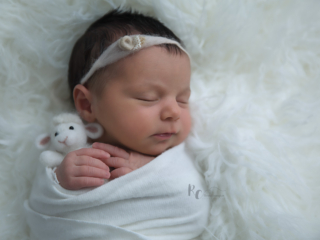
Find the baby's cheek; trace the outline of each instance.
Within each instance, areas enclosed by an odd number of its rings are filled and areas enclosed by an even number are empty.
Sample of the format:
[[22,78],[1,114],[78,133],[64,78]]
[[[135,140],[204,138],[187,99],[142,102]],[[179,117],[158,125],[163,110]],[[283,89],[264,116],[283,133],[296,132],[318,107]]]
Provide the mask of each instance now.
[[127,122],[126,126],[128,131],[137,136],[139,135],[150,134],[150,130],[152,133],[154,122],[153,115],[146,111],[140,110],[134,112],[127,118]]
[[186,139],[190,132],[192,123],[191,121],[191,117],[189,111],[185,111],[181,116],[181,122],[182,126],[181,127],[181,131],[180,135],[178,139],[178,144],[182,142]]
[[186,110],[183,117],[184,117],[183,122],[184,127],[183,125],[183,127],[186,134],[186,138],[189,133],[191,129],[192,123],[190,114],[189,110],[190,109]]

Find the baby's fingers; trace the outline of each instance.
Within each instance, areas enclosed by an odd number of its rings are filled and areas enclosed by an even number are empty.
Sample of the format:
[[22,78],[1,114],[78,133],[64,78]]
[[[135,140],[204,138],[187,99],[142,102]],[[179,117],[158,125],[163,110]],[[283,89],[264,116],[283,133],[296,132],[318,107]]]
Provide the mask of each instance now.
[[77,188],[73,190],[82,189],[80,188],[96,187],[100,186],[104,184],[104,180],[99,178],[85,177],[77,177],[79,178],[74,178],[74,185],[78,187]]
[[100,149],[88,148],[84,148],[80,149],[73,152],[78,156],[91,156],[91,157],[103,160],[109,158],[110,156],[110,154],[109,153],[105,151]]
[[100,149],[107,152],[108,153],[112,156],[117,157],[123,158],[125,159],[129,159],[130,155],[130,154],[123,149],[120,148],[112,145],[103,143],[95,142],[92,146],[93,149]]
[[123,167],[130,168],[129,161],[125,159],[116,157],[111,157],[106,160],[105,161],[106,164],[110,167],[119,168]]
[[82,165],[84,166],[79,166],[75,168],[74,172],[74,176],[77,177],[92,177],[97,178],[106,179],[110,178],[110,172],[102,169],[86,165]]
[[75,163],[76,166],[89,166],[102,169],[109,172],[110,171],[108,166],[105,163],[98,159],[92,158],[94,157],[86,156],[80,156],[82,157],[78,157],[77,161]]
[[131,172],[132,170],[130,168],[124,167],[120,167],[122,168],[118,168],[112,171],[111,174],[110,180],[120,177]]

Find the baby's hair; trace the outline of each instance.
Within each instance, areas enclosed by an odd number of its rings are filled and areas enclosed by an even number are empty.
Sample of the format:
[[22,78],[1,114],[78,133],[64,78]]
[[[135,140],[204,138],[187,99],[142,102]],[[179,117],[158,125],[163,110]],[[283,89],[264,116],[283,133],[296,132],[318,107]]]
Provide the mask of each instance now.
[[[122,36],[134,34],[137,32],[140,34],[165,37],[176,41],[183,45],[181,40],[169,29],[160,22],[154,18],[130,11],[120,11],[119,9],[115,9],[102,17],[93,23],[79,39],[78,39],[73,48],[69,63],[68,80],[72,99],[74,87],[79,84],[81,79],[89,70],[96,59],[102,54],[105,49],[115,41]],[[182,54],[182,50],[175,45],[169,44],[158,45],[164,48],[170,53],[177,54]],[[101,90],[101,86],[97,87],[94,87],[96,81],[91,81],[99,71],[91,77],[88,82],[88,88],[92,87]]]

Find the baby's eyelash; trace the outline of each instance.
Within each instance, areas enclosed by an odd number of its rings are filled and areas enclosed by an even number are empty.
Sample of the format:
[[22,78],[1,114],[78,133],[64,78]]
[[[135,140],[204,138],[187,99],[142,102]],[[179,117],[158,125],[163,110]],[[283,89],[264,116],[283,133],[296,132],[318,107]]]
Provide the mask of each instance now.
[[[140,98],[136,98],[137,100],[145,102],[155,102],[159,100],[160,99],[154,99]],[[188,100],[184,101],[180,100],[176,100],[178,104],[179,103],[184,105],[188,105],[189,103],[189,101]]]
[[177,99],[177,101],[178,103],[187,104],[189,103],[189,98],[179,98],[181,99]]
[[137,98],[137,100],[149,102],[154,102],[158,100],[159,99],[149,99]]

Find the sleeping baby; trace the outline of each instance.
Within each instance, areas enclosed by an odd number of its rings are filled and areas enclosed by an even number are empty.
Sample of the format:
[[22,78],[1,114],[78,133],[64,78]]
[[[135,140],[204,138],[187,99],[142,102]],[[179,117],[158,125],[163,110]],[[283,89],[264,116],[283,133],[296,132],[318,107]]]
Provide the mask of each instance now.
[[190,95],[190,59],[179,38],[161,23],[153,18],[130,12],[121,12],[116,10],[107,14],[92,24],[75,45],[69,63],[69,84],[76,110],[85,122],[98,122],[104,129],[104,134],[89,148],[84,148],[68,153],[58,168],[39,166],[30,197],[24,204],[32,239],[191,239],[198,237],[206,227],[209,215],[210,199],[204,196],[205,184],[201,174],[197,171],[184,142],[190,132],[191,120],[188,102]]

